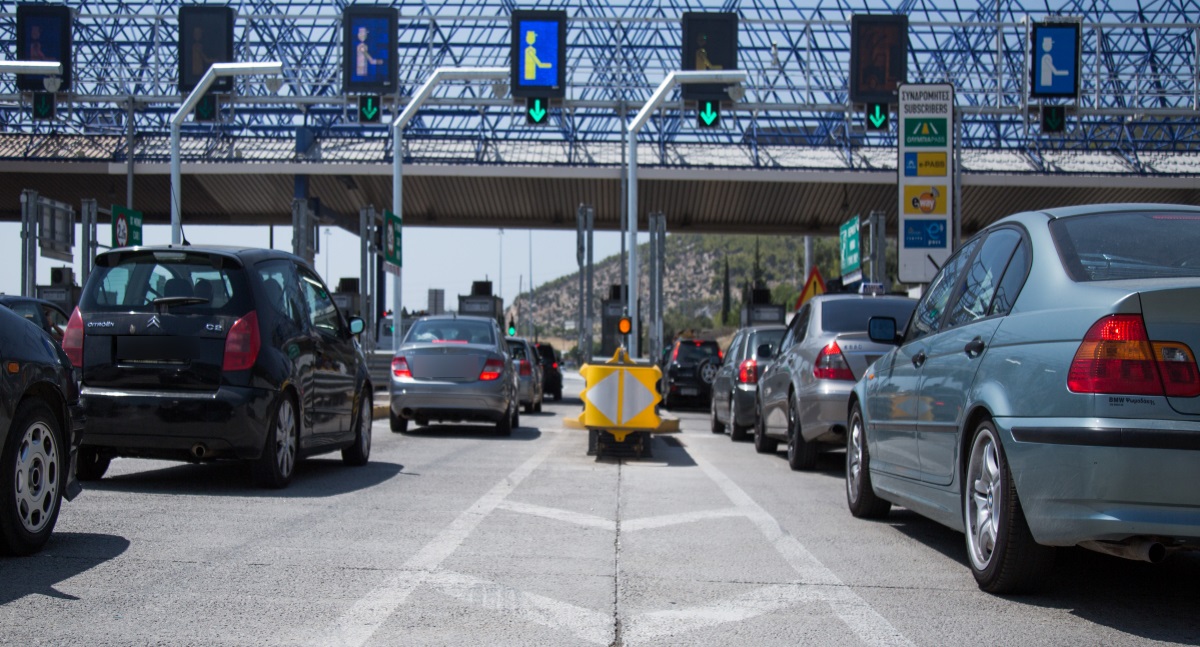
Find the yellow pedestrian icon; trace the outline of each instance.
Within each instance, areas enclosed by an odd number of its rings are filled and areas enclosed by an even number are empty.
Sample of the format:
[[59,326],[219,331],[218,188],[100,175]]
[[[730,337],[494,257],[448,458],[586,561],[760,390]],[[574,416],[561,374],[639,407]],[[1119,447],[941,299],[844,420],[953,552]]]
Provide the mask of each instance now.
[[542,63],[538,57],[535,44],[537,36],[535,31],[527,31],[525,38],[527,46],[524,50],[524,80],[528,81],[532,81],[536,79],[538,69],[548,69],[552,67],[552,63]]

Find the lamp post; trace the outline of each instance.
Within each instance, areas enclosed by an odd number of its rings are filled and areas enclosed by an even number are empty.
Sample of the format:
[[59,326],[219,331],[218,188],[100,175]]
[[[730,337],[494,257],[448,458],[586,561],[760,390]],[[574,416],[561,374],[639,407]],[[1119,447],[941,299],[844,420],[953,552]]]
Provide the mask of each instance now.
[[[432,93],[433,89],[444,80],[489,80],[499,84],[509,80],[511,72],[509,68],[486,68],[478,67],[460,68],[444,67],[436,69],[416,92],[402,111],[393,120],[391,124],[393,140],[393,196],[392,203],[393,213],[402,219],[402,184],[403,130],[406,125],[415,115],[417,111]],[[393,292],[393,319],[395,348],[399,348],[401,340],[402,322],[401,312],[402,292],[402,269],[395,273]]]
[[181,197],[180,133],[182,122],[193,109],[217,78],[231,76],[266,75],[279,75],[282,71],[282,63],[277,61],[256,63],[215,63],[210,66],[170,121],[171,150],[170,185],[171,190],[170,199],[172,235],[172,244],[178,245],[182,242]]
[[651,98],[640,110],[628,130],[628,163],[627,178],[628,191],[627,214],[628,260],[627,313],[631,320],[630,346],[631,356],[639,356],[639,314],[637,305],[639,290],[637,239],[638,212],[637,207],[637,134],[648,121],[651,115],[666,99],[668,94],[676,85],[702,83],[728,83],[740,90],[740,84],[746,80],[747,74],[743,71],[730,70],[726,71],[675,71],[670,73],[657,88]]

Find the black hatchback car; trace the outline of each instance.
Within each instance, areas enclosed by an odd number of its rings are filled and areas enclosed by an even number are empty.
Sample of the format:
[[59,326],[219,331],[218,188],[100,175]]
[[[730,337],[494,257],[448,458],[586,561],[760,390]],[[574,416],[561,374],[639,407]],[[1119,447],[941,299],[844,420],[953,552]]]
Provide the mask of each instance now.
[[716,341],[690,338],[680,338],[675,341],[666,359],[663,374],[664,387],[662,393],[664,407],[669,408],[685,402],[696,402],[708,407],[712,393],[712,386],[718,369],[721,364],[723,355]]
[[82,389],[88,420],[77,467],[81,480],[102,478],[112,457],[123,456],[205,461],[224,457],[254,461],[256,476],[265,487],[285,487],[300,457],[341,449],[345,463],[362,466],[369,460],[373,387],[356,336],[365,328],[361,318],[344,319],[317,273],[299,257],[277,250],[212,246],[158,246],[116,249],[99,255],[67,327],[63,348],[82,373]]
[[562,401],[563,377],[560,365],[555,350],[550,343],[535,343],[543,372],[543,393],[552,396],[555,401]]
[[0,372],[0,553],[24,555],[38,551],[49,538],[56,523],[63,497],[73,499],[81,490],[73,471],[74,457],[83,433],[83,418],[74,371],[58,343],[38,326],[6,308],[0,308],[0,355],[5,369]]

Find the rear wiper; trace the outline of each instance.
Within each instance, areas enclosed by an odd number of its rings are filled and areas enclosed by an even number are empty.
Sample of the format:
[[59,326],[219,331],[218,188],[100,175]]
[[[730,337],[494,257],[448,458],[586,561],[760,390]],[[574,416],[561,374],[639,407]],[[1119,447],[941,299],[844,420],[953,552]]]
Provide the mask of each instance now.
[[160,314],[168,307],[178,305],[191,305],[205,303],[209,303],[210,300],[202,297],[190,296],[174,296],[170,297],[159,297],[152,300],[151,303]]

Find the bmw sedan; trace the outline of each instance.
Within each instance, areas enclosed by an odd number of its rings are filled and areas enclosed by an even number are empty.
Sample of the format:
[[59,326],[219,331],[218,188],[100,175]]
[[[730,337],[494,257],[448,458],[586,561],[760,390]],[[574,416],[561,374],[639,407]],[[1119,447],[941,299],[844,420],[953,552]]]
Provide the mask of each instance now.
[[1055,546],[1079,546],[1121,557],[1155,562],[1174,551],[1200,548],[1200,375],[1194,353],[1200,346],[1200,208],[1175,205],[1128,204],[1085,206],[1021,213],[996,222],[964,243],[933,278],[905,330],[896,318],[872,318],[870,338],[895,346],[859,379],[848,407],[846,487],[849,509],[857,517],[881,517],[896,503],[964,533],[969,566],[981,589],[999,594],[1033,589],[1053,563]]
[[497,322],[489,318],[451,315],[424,316],[413,323],[392,360],[390,422],[392,432],[406,433],[410,421],[423,426],[432,421],[462,421],[494,423],[499,434],[508,436],[519,424],[518,376]]

